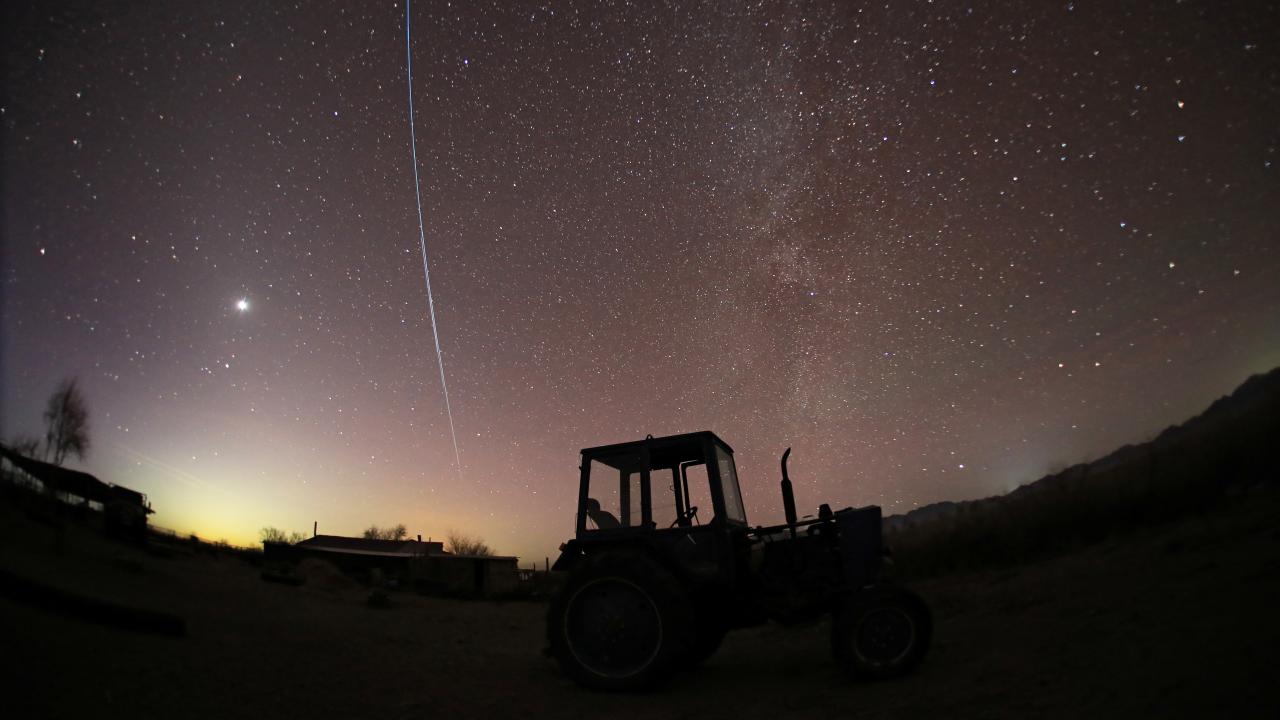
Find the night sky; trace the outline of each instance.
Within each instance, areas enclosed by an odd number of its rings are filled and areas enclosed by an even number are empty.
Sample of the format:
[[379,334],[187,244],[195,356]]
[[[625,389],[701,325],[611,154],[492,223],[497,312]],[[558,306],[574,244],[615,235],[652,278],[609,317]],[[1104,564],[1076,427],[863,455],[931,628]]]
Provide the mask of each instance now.
[[397,522],[437,540],[452,528],[480,535],[500,552],[539,562],[572,532],[580,447],[711,428],[734,447],[751,522],[780,522],[777,458],[790,445],[798,507],[882,504],[890,514],[938,500],[985,497],[1155,434],[1280,361],[1280,60],[1276,4],[1196,2],[774,3],[418,3],[412,7],[415,118],[432,286],[462,465],[456,469],[427,308],[409,142],[403,3],[47,3],[6,10],[0,436],[41,432],[42,405],[61,377],[79,376],[91,411],[93,451],[75,466],[149,494],[160,526],[250,545],[262,526],[343,534]]

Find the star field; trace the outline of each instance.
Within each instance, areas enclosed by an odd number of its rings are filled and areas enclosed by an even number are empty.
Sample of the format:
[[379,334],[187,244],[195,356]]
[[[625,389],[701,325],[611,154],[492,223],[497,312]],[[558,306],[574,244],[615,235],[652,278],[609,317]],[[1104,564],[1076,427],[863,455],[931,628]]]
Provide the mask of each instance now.
[[42,403],[62,376],[79,375],[89,400],[95,447],[82,468],[149,494],[161,525],[249,544],[263,525],[352,535],[373,522],[439,537],[452,527],[483,536],[500,551],[540,560],[571,532],[579,447],[709,428],[734,446],[750,521],[780,519],[777,458],[790,445],[798,506],[882,504],[888,511],[1003,492],[1050,471],[1150,437],[1280,360],[1279,242],[1280,62],[1275,4],[909,3],[419,3],[413,5],[415,123],[436,311],[463,467],[456,469],[427,314],[414,202],[405,81],[403,4],[63,3],[7,12],[6,60],[0,436],[39,432]]

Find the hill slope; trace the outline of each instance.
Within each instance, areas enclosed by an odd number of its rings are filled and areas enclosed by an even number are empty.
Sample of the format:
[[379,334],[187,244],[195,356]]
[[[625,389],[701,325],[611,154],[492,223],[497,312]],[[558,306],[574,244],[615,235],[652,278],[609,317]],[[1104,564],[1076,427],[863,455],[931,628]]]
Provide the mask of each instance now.
[[961,569],[1020,562],[1097,542],[1113,534],[1128,532],[1137,527],[1166,522],[1206,510],[1225,496],[1257,485],[1275,483],[1280,471],[1280,372],[1280,368],[1253,377],[1190,421],[1168,428],[1150,442],[1124,447],[1094,462],[1077,465],[1014,490],[1006,495],[971,501],[938,503],[886,519],[886,527],[906,575],[918,576]]

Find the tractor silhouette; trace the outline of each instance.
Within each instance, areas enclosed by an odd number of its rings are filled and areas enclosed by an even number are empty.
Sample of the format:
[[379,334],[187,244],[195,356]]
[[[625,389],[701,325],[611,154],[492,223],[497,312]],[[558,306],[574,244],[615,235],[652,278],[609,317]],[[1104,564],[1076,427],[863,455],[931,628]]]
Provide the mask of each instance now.
[[625,691],[648,689],[712,656],[728,631],[774,621],[791,626],[832,614],[831,646],[836,659],[858,678],[888,678],[910,671],[927,651],[933,629],[930,610],[916,594],[882,581],[883,550],[880,507],[848,508],[834,512],[824,503],[815,518],[797,519],[787,464],[790,448],[782,456],[782,491],[786,523],[768,527],[748,526],[731,448],[713,433],[706,431],[583,449],[575,537],[564,544],[552,569],[567,572],[569,577],[552,601],[547,620],[549,651],[572,680],[594,689]]

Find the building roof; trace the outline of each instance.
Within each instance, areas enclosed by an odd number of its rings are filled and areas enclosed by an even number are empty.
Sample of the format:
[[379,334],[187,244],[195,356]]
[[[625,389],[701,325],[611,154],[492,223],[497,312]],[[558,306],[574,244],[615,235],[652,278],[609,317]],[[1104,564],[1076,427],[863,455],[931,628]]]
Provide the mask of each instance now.
[[325,535],[317,535],[297,543],[297,546],[315,550],[340,553],[397,557],[406,557],[443,554],[443,544],[439,542],[422,542],[415,540],[376,540],[361,538]]
[[446,559],[491,561],[518,562],[519,556],[476,555],[464,555],[447,553],[437,556]]
[[484,556],[452,554],[444,551],[442,542],[435,541],[399,540],[375,540],[342,536],[318,535],[296,543],[295,547],[316,551],[352,555],[391,557],[414,557],[429,556],[436,558],[460,560],[464,559],[519,562],[517,556]]
[[146,508],[145,495],[121,486],[108,484],[89,474],[24,456],[0,445],[0,456],[9,461],[15,466],[54,490],[105,504],[114,500],[135,503]]

